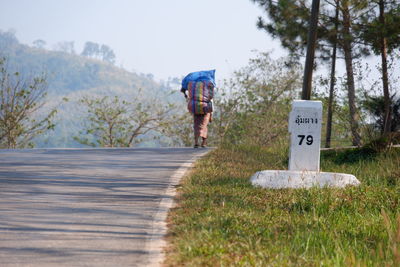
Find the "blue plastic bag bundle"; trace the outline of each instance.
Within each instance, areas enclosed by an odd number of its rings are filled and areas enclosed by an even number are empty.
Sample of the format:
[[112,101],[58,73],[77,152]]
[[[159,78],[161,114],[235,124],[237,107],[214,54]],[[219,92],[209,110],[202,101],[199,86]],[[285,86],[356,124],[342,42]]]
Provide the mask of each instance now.
[[214,86],[215,88],[215,70],[210,70],[206,71],[201,71],[189,73],[182,81],[182,89],[187,90],[188,88],[188,83],[190,82],[207,81],[211,82]]
[[204,71],[194,72],[189,74],[183,79],[182,83],[182,87],[181,91],[189,90],[188,110],[192,113],[197,115],[209,113],[213,111],[212,100],[214,94],[215,80],[215,70],[208,71]]

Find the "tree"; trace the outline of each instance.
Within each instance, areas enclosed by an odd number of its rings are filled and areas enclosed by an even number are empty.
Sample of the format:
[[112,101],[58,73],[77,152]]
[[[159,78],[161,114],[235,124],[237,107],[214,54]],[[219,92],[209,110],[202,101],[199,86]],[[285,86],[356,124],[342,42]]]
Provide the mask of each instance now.
[[391,129],[391,118],[392,108],[389,86],[389,80],[387,56],[393,49],[400,46],[400,30],[398,26],[400,22],[400,4],[396,1],[391,0],[387,1],[381,0],[375,0],[370,4],[375,4],[376,8],[371,8],[369,12],[363,17],[363,23],[365,26],[361,28],[361,38],[371,45],[373,51],[381,56],[381,68],[385,115],[384,118],[384,127],[383,134],[388,134]]
[[[380,50],[382,65],[382,77],[384,97],[384,108],[385,112],[384,123],[384,129],[383,133],[386,134],[390,131],[391,125],[390,115],[391,117],[391,111],[390,107],[391,105],[389,87],[388,69],[387,62],[387,39],[385,35],[382,31],[379,36],[380,42]],[[385,10],[385,4],[384,0],[379,0],[379,21],[384,30],[386,25]]]
[[89,57],[98,58],[106,62],[108,62],[114,64],[115,62],[115,57],[116,57],[114,52],[109,46],[105,45],[100,45],[96,43],[92,42],[86,42],[83,50],[81,54],[83,56]]
[[[358,146],[361,144],[361,137],[358,131],[359,127],[358,123],[358,119],[355,95],[354,69],[353,64],[353,52],[354,38],[352,34],[352,22],[355,21],[355,17],[360,9],[365,9],[365,6],[363,5],[351,7],[348,0],[342,0],[340,8],[342,15],[342,33],[341,44],[343,51],[345,59],[345,63],[347,76],[347,84],[349,107],[350,126],[351,128],[353,145]],[[351,11],[354,11],[352,16]]]
[[38,40],[33,41],[33,45],[37,48],[42,49],[44,49],[45,45],[46,47],[46,43],[45,41],[41,39],[36,39]]
[[1,58],[0,63],[0,148],[21,148],[34,145],[31,142],[34,137],[47,131],[55,128],[52,120],[57,110],[55,109],[41,116],[38,112],[42,110],[45,103],[45,99],[47,87],[46,80],[44,76],[31,79],[24,79],[18,72],[11,74],[6,70],[6,60]]
[[335,16],[335,26],[334,30],[336,32],[334,33],[332,41],[333,45],[331,59],[331,63],[330,84],[328,104],[327,122],[326,127],[326,134],[325,147],[328,148],[330,147],[331,143],[332,126],[333,110],[334,95],[336,82],[335,73],[336,69],[337,49],[337,35],[338,27],[339,11],[338,0],[335,0],[336,5]]
[[[359,26],[355,22],[359,21],[360,15],[367,11],[368,1],[362,0],[340,0],[335,2],[327,1],[321,8],[320,22],[318,29],[319,42],[317,46],[317,50],[320,54],[321,58],[325,59],[332,44],[337,42],[344,55],[346,67],[347,79],[347,86],[349,107],[349,118],[354,145],[360,145],[361,138],[359,132],[358,119],[355,95],[355,88],[353,64],[353,59],[356,54],[360,55],[365,51],[361,45],[357,54],[354,47],[357,43],[354,38],[353,29],[354,25]],[[257,26],[265,30],[274,37],[278,37],[281,41],[282,45],[286,48],[293,54],[298,55],[303,53],[307,40],[307,32],[310,12],[309,1],[301,0],[292,1],[288,0],[252,0],[260,5],[267,13],[271,22],[267,23],[260,17]],[[337,8],[340,12],[339,21],[339,27],[336,29],[335,16],[331,13],[336,13]]]
[[60,42],[55,45],[54,48],[57,51],[59,51],[72,54],[75,54],[74,43],[73,41],[62,41],[64,42]]
[[115,55],[112,49],[106,45],[102,44],[104,45],[101,45],[100,51],[103,62],[104,61],[114,64],[115,62]]
[[186,110],[186,105],[181,105],[183,106],[177,107],[184,113],[177,115],[172,115],[171,123],[164,124],[164,126],[161,131],[165,136],[169,137],[172,146],[177,146],[192,147],[193,143],[193,116],[188,112],[184,112],[188,110]]
[[100,48],[99,44],[92,42],[86,42],[83,50],[81,54],[82,56],[91,57],[95,57],[99,55],[100,53]]
[[1,49],[8,48],[15,46],[19,44],[18,40],[15,35],[15,30],[11,30],[4,32],[0,30],[0,47]]
[[82,144],[93,146],[110,147],[131,147],[140,142],[139,138],[153,130],[159,130],[169,123],[168,117],[173,109],[173,105],[168,104],[164,106],[160,105],[155,101],[148,102],[152,104],[143,104],[138,98],[131,102],[123,100],[116,96],[112,98],[107,96],[99,98],[92,98],[84,97],[80,102],[86,106],[88,113],[87,117],[86,132],[81,134],[89,135],[89,137],[86,136],[74,137],[75,140]]
[[[380,96],[366,96],[362,104],[364,109],[372,116],[374,128],[378,130],[382,135],[385,131],[386,126],[387,128],[386,122],[386,118],[385,101],[384,97]],[[392,111],[390,115],[391,127],[388,132],[394,132],[400,130],[400,98],[396,98],[394,94],[390,98],[391,107],[390,107]]]
[[301,66],[295,62],[291,62],[288,58],[281,58],[276,60],[272,60],[269,53],[260,53],[254,58],[250,59],[249,64],[234,73],[233,78],[221,86],[218,90],[219,95],[214,98],[216,109],[214,120],[210,126],[211,134],[216,140],[219,136],[220,141],[230,143],[245,143],[263,146],[286,142],[287,138],[287,117],[290,107],[290,101],[299,96],[301,88]]

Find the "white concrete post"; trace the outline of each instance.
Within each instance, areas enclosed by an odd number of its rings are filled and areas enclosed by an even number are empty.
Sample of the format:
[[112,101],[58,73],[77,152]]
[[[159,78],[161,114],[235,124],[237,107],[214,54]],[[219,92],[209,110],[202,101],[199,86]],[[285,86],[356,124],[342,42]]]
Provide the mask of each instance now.
[[320,167],[320,150],[321,136],[322,114],[322,101],[296,100],[292,102],[292,110],[289,116],[289,132],[291,135],[291,139],[289,163],[289,171],[319,171]]
[[360,184],[356,177],[350,174],[325,172],[320,172],[320,149],[322,116],[322,105],[321,101],[298,100],[292,102],[292,110],[289,116],[289,131],[291,135],[291,141],[289,163],[289,170],[266,170],[257,172],[249,179],[254,186],[260,186],[264,188],[272,188],[276,189],[285,188],[310,188],[316,186],[321,187],[337,187],[342,188],[348,185],[352,185],[356,186]]

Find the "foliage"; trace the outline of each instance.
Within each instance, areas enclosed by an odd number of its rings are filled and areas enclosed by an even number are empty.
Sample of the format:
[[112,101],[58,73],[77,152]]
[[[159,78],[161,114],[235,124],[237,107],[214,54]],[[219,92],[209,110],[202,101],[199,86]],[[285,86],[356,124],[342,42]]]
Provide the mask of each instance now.
[[[189,113],[185,107],[181,106],[178,110],[182,111],[177,114],[172,116],[172,122],[167,124],[162,128],[162,133],[167,136],[172,140],[170,145],[175,146],[179,146],[190,147],[194,144],[193,115]],[[211,139],[213,138],[215,137],[211,137]]]
[[378,155],[377,151],[371,147],[365,146],[364,147],[356,148],[345,149],[329,150],[325,151],[322,155],[322,160],[328,160],[332,162],[337,165],[349,164],[353,164],[362,162],[366,162],[374,160]]
[[[81,115],[84,111],[79,100],[88,95],[95,97],[111,96],[115,95],[130,101],[139,101],[145,105],[156,99],[172,103],[178,103],[178,93],[170,95],[172,82],[170,86],[156,82],[149,74],[142,74],[131,72],[103,61],[100,56],[92,57],[84,57],[76,54],[44,49],[45,42],[37,42],[31,47],[20,43],[15,36],[15,32],[9,31],[4,32],[0,30],[0,56],[8,56],[7,66],[10,73],[19,72],[21,76],[28,77],[33,73],[46,73],[46,80],[47,88],[46,104],[37,116],[44,116],[47,110],[57,108],[58,112],[53,119],[55,126],[54,131],[49,131],[36,137],[31,141],[38,147],[83,147],[83,145],[73,140],[73,137],[83,130],[82,123],[86,118]],[[145,144],[139,144],[150,146],[170,145],[170,138],[160,139],[153,139],[149,135]],[[71,100],[66,104],[62,100],[65,96]],[[58,103],[64,103],[58,107]]]
[[381,39],[378,37],[382,36],[386,38],[386,44],[388,52],[391,53],[395,49],[400,46],[400,29],[398,26],[400,22],[400,4],[398,1],[388,0],[390,1],[384,0],[384,7],[385,5],[384,16],[385,16],[384,25],[380,19],[379,12],[379,8],[378,8],[380,0],[374,0],[369,4],[377,6],[374,8],[370,8],[368,12],[364,14],[361,18],[364,26],[360,28],[358,33],[361,39],[368,43],[371,47],[375,54],[381,54]]
[[213,123],[211,125],[211,132],[223,142],[233,143],[237,144],[244,143],[249,143],[261,145],[268,145],[274,143],[278,143],[287,138],[287,118],[290,107],[290,102],[294,97],[298,95],[300,88],[301,67],[297,64],[293,63],[289,64],[289,60],[284,58],[273,60],[269,53],[259,53],[256,57],[250,60],[247,66],[234,73],[234,77],[230,80],[225,82],[222,88],[218,89],[219,95],[216,96],[215,101],[216,110]]
[[44,49],[44,48],[46,44],[46,42],[45,41],[41,39],[38,39],[32,42],[34,43],[31,44],[35,45],[33,46],[39,49]]
[[[242,91],[234,92],[230,92],[233,88],[229,82],[225,81],[225,83],[220,87],[216,88],[216,96],[213,101],[214,101],[214,105],[213,120],[209,127],[212,137],[209,144],[219,144],[223,143],[226,135],[232,128],[236,121],[236,119],[239,115],[239,105],[241,98]],[[226,141],[231,141],[230,138],[226,138]]]
[[[65,41],[57,43],[54,47],[54,50],[59,51],[66,53],[75,54],[74,43],[73,41]],[[41,40],[36,40],[34,44],[35,45],[39,48],[44,48],[39,46],[45,45],[43,43],[41,44],[37,42]]]
[[[336,147],[351,146],[351,133],[349,130],[350,126],[349,122],[348,117],[349,110],[347,100],[343,95],[337,94],[337,90],[334,91],[335,96],[332,100],[332,115],[331,138],[330,143],[331,147]],[[321,101],[323,106],[321,137],[321,141],[323,139],[322,137],[326,136],[327,132],[327,118],[328,114],[329,96],[329,89],[330,83],[329,78],[324,78],[321,75],[316,83],[316,90],[313,91],[312,97],[313,99]],[[336,88],[346,85],[342,85],[341,77],[335,81]],[[323,141],[320,142],[322,147]]]
[[101,59],[106,62],[108,62],[114,64],[115,62],[115,55],[113,51],[109,46],[105,45],[100,45],[96,43],[92,42],[86,42],[83,50],[81,54],[83,56],[88,57],[92,57],[96,58],[97,57]]
[[[385,114],[384,105],[384,98],[381,96],[372,96],[366,95],[363,103],[363,107],[369,114],[373,119],[373,127],[383,133],[384,129]],[[400,98],[395,99],[395,94],[391,98],[391,118],[390,116],[391,124],[391,132],[400,131]]]
[[[276,1],[272,0],[251,0],[259,5],[261,9],[265,11],[269,19],[265,20],[262,16],[258,18],[257,26],[260,30],[264,30],[274,38],[279,38],[283,47],[287,49],[294,56],[298,57],[305,54],[307,43],[311,5],[312,1],[298,0],[280,0]],[[363,0],[335,0],[333,1],[321,1],[320,8],[319,21],[317,31],[318,41],[316,44],[316,50],[317,58],[324,61],[330,59],[331,48],[333,44],[338,42],[339,46],[344,50],[344,41],[348,40],[360,46],[352,48],[359,48],[354,51],[355,57],[368,54],[357,37],[352,31],[356,27],[360,27],[359,23],[349,24],[351,32],[347,32],[345,28],[344,13],[349,12],[351,22],[357,22],[361,15],[365,13],[367,2]],[[337,6],[341,14],[338,21],[336,21],[335,15]],[[338,22],[338,29],[334,26]]]
[[278,1],[252,0],[250,1],[257,3],[261,8],[267,12],[269,19],[268,21],[261,17],[258,18],[257,27],[265,31],[275,38],[280,38],[282,46],[290,51],[294,55],[298,56],[300,54],[304,53],[305,44],[305,40],[307,40],[308,24],[310,15],[309,12],[309,7],[306,7],[304,1],[298,1],[282,0]]
[[[383,92],[385,99],[386,118],[390,118],[390,103],[386,52],[392,53],[399,44],[399,30],[398,23],[400,19],[400,6],[398,1],[392,1],[376,0],[372,1],[360,0],[336,0],[334,1],[321,1],[318,29],[318,40],[316,50],[319,57],[324,60],[329,58],[331,46],[337,43],[344,57],[346,65],[347,81],[346,87],[348,94],[349,116],[350,127],[354,145],[361,145],[360,128],[358,124],[360,120],[356,97],[357,91],[354,80],[354,59],[370,55],[372,51],[383,56],[381,70],[382,74]],[[275,1],[271,0],[252,0],[264,10],[270,19],[268,21],[260,17],[257,24],[258,28],[264,30],[275,38],[279,38],[283,47],[287,48],[291,54],[296,56],[303,55],[307,44],[307,36],[311,1],[298,0],[294,1],[284,0]],[[385,133],[390,129],[390,120],[386,120]],[[336,9],[339,15],[336,20]]]
[[15,35],[15,31],[9,30],[11,31],[2,32],[4,31],[0,30],[0,40],[1,48],[4,49],[8,47],[14,47],[18,45],[19,45],[18,39],[17,39]]
[[285,162],[287,158],[281,151],[264,148],[258,146],[241,145],[220,147],[198,162],[190,176],[186,178],[179,192],[179,205],[170,213],[169,220],[171,226],[169,236],[170,246],[167,250],[167,258],[166,265],[171,266],[399,266],[400,259],[400,149],[393,149],[387,153],[375,154],[373,161],[361,153],[352,155],[353,162],[347,162],[342,156],[349,151],[322,151],[321,167],[323,171],[341,172],[354,174],[361,182],[360,186],[341,189],[330,188],[294,189],[282,189],[278,190],[255,188],[250,185],[248,178],[258,170],[286,168]]
[[391,133],[391,112],[391,106],[389,78],[387,52],[391,53],[395,48],[400,46],[400,33],[398,25],[400,21],[400,3],[397,1],[376,0],[372,1],[376,6],[375,8],[371,8],[369,13],[364,17],[363,22],[366,26],[362,29],[360,34],[365,41],[370,44],[375,53],[381,55],[381,68],[384,102],[384,127],[382,132],[382,136]]
[[88,117],[88,121],[85,133],[81,132],[81,136],[74,137],[75,140],[82,144],[91,146],[112,147],[131,147],[142,141],[138,138],[153,130],[157,130],[169,124],[168,116],[173,110],[174,106],[170,104],[163,106],[154,101],[150,104],[141,103],[137,98],[130,102],[120,99],[117,95],[112,98],[106,96],[99,98],[93,98],[85,97],[79,101],[87,107]]
[[52,120],[56,112],[56,108],[41,116],[38,116],[38,112],[44,107],[47,87],[46,80],[44,76],[27,79],[23,78],[18,72],[10,73],[6,67],[6,61],[4,58],[0,60],[0,148],[21,148],[34,145],[30,142],[34,137],[54,128]]

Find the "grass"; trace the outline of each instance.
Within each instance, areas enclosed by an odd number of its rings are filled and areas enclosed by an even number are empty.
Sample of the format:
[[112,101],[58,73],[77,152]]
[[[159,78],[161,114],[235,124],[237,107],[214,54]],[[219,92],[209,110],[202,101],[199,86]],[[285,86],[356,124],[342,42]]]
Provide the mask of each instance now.
[[170,229],[166,265],[171,266],[359,266],[400,266],[400,149],[381,154],[371,153],[367,151],[323,151],[321,158],[321,170],[354,174],[363,184],[358,187],[348,187],[344,189],[314,188],[309,190],[301,189],[286,189],[276,190],[253,188],[249,182],[249,177],[257,171],[267,169],[286,169],[287,153],[278,152],[265,148],[240,146],[218,148],[197,163],[194,170],[185,180],[179,190],[178,207],[172,210],[169,215]]

